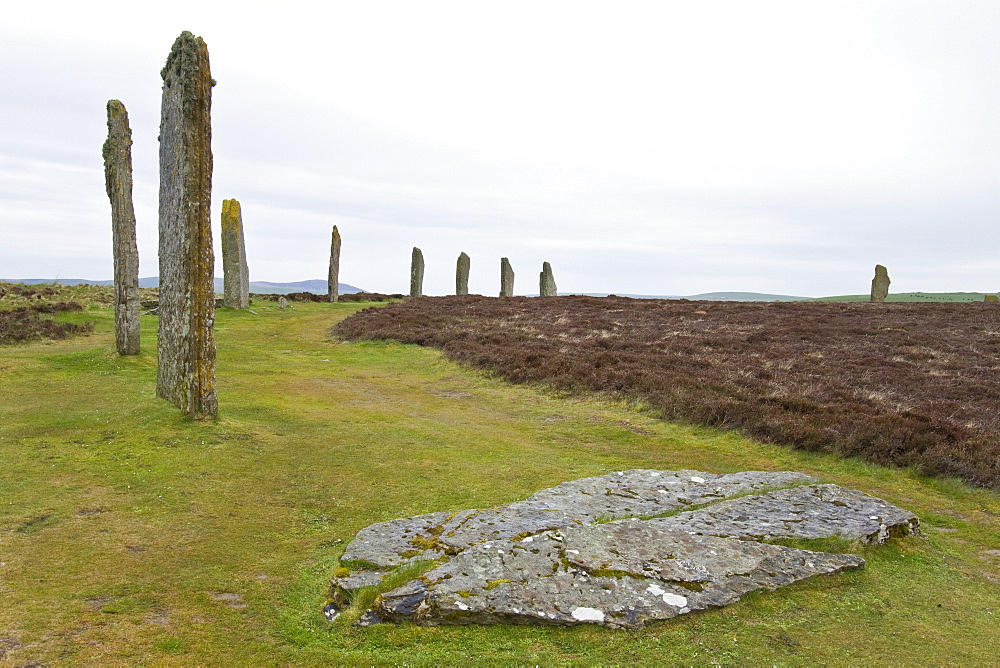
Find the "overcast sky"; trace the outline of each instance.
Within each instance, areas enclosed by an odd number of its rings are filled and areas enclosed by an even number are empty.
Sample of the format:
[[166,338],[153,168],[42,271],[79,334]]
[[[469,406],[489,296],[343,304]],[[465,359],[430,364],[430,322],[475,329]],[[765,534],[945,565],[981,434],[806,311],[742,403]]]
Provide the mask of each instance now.
[[6,3],[0,28],[0,278],[111,278],[110,206],[105,193],[101,147],[106,135],[106,101],[120,98],[131,116],[140,276],[157,275],[157,142],[162,66],[177,34],[186,29],[206,40],[217,85],[213,93],[213,225],[218,233],[222,199],[241,200],[251,280],[289,281],[326,277],[331,226],[343,234],[341,280],[370,291],[406,292],[411,248],[424,249],[427,294],[453,293],[455,261],[461,250],[472,256],[471,291],[497,294],[500,256],[512,260],[518,293],[537,293],[541,263],[551,261],[560,292],[683,294],[730,290],[816,296],[867,292],[876,262],[888,266],[894,291],[998,291],[1000,277],[1000,1],[817,1],[493,2],[375,2],[46,2]]

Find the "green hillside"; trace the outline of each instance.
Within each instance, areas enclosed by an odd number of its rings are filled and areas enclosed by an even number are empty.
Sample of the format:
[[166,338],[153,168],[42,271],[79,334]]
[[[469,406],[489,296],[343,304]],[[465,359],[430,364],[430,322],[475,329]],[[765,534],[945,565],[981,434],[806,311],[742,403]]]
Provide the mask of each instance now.
[[[889,293],[886,302],[982,302],[986,293],[972,292],[938,293],[922,292],[911,292],[907,293]],[[832,296],[817,298],[812,301],[849,302],[870,302],[870,294],[862,295],[850,295]]]

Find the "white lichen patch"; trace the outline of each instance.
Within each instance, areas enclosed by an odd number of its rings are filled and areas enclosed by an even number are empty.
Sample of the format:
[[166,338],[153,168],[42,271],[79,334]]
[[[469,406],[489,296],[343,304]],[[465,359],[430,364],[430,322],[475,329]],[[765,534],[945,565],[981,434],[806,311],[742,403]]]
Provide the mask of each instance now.
[[683,608],[687,607],[687,597],[667,592],[669,593],[664,593],[662,597],[664,602],[668,604],[679,608]]
[[691,482],[700,483],[704,483],[705,479],[700,477],[694,476],[690,477]]
[[579,621],[586,621],[603,622],[605,616],[604,612],[596,608],[584,607],[578,607],[573,609],[571,614],[573,618]]
[[656,584],[650,584],[645,591],[655,596],[661,596],[663,601],[668,604],[680,608],[685,608],[687,605],[687,601],[686,597],[667,592],[663,588]]

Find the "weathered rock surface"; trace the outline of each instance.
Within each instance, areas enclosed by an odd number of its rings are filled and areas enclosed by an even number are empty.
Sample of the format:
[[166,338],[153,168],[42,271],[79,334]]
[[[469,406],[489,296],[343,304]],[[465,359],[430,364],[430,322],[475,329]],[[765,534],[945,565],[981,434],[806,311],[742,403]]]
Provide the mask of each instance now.
[[663,471],[637,469],[572,481],[539,491],[527,499],[494,508],[432,513],[374,524],[360,531],[342,555],[342,561],[361,561],[388,569],[412,561],[422,561],[460,552],[467,547],[490,540],[507,539],[555,528],[632,517],[651,517],[668,512],[690,508],[734,496],[791,484],[801,484],[815,481],[811,477],[795,472],[745,472],[722,475],[691,471]]
[[136,239],[136,223],[132,196],[133,186],[131,150],[132,141],[127,112],[122,102],[114,99],[107,102],[107,116],[108,136],[102,151],[105,166],[106,188],[112,210],[116,349],[120,355],[132,355],[140,353],[140,304],[138,283],[139,261]]
[[557,289],[550,263],[548,262],[543,262],[543,267],[540,276],[540,289],[539,294],[543,297],[552,297],[557,296]]
[[249,308],[249,275],[246,257],[241,207],[239,201],[235,199],[223,200],[221,222],[222,235],[221,236],[224,278],[224,305],[234,308]]
[[702,535],[730,536],[746,540],[767,540],[790,537],[811,539],[837,537],[868,543],[881,544],[890,537],[903,536],[916,530],[919,522],[913,513],[857,491],[830,484],[808,485],[720,502],[704,508],[661,519],[648,520],[664,528]]
[[439,624],[506,623],[564,625],[594,623],[613,628],[637,628],[650,621],[666,619],[688,612],[730,604],[749,591],[775,588],[807,577],[863,566],[864,560],[855,555],[826,554],[733,539],[692,535],[649,527],[643,520],[627,520],[617,523],[554,530],[512,541],[490,542],[471,548],[421,577],[382,595],[369,620]]
[[411,264],[410,297],[418,297],[422,296],[422,289],[424,274],[424,261],[422,251],[415,246],[412,251]]
[[340,233],[336,225],[333,225],[332,232],[331,249],[328,276],[328,302],[339,302],[339,275],[341,246],[342,242]]
[[514,276],[514,272],[508,258],[504,257],[501,260],[501,287],[499,297],[513,297]]
[[456,295],[469,295],[469,290],[468,284],[471,264],[470,258],[465,252],[461,252],[457,260],[456,273]]
[[333,581],[335,598],[345,602],[356,589],[377,584],[396,567],[412,562],[436,561],[437,565],[424,575],[380,596],[361,622],[408,621],[424,624],[528,623],[564,625],[594,623],[615,628],[637,628],[647,622],[731,603],[749,591],[774,588],[814,575],[863,566],[864,560],[853,554],[818,553],[757,542],[778,537],[820,538],[836,536],[875,543],[916,530],[917,520],[911,513],[856,491],[832,485],[817,485],[811,477],[795,472],[747,472],[722,475],[691,471],[636,470],[571,481],[536,493],[528,499],[495,508],[434,513],[375,524],[360,531],[342,556],[343,565],[364,565]]
[[885,266],[877,264],[875,268],[875,275],[872,281],[870,302],[884,302],[888,294],[890,280]]
[[215,361],[216,353],[213,330],[215,302],[213,279],[214,271],[210,214],[213,159],[211,148],[211,78],[207,48],[203,40],[185,31],[176,40],[161,73],[163,83],[159,154],[160,174],[159,201],[159,304],[157,396],[167,399],[188,415],[195,417],[214,417],[217,413]]

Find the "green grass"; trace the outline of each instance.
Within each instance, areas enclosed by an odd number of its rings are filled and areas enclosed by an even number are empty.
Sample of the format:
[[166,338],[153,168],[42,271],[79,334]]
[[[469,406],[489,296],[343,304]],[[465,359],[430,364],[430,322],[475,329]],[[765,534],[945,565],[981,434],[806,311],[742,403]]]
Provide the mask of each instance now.
[[[26,663],[233,664],[453,664],[466,663],[568,664],[775,663],[780,664],[991,663],[1000,634],[1000,557],[986,552],[1000,545],[1000,494],[857,462],[754,443],[735,434],[663,423],[632,406],[507,385],[446,361],[437,351],[392,343],[347,344],[327,339],[330,326],[366,304],[296,304],[285,312],[263,302],[251,312],[220,309],[217,314],[219,421],[192,422],[155,396],[155,317],[143,316],[143,354],[125,359],[114,354],[111,311],[98,308],[62,317],[73,321],[97,320],[96,334],[71,340],[0,347],[0,658]],[[876,549],[855,547],[869,562],[865,570],[812,579],[775,592],[756,594],[726,609],[683,617],[633,633],[598,628],[350,626],[350,615],[330,623],[321,616],[339,555],[354,533],[370,523],[422,513],[501,504],[570,479],[636,467],[729,472],[750,469],[799,470],[870,493],[917,512],[926,532]]]
[[[954,302],[983,302],[986,294],[997,294],[995,293],[965,292],[945,293],[916,292],[888,294],[886,302],[926,302],[931,303]],[[849,302],[870,302],[870,294],[860,294],[858,295],[845,295],[816,298],[810,301]]]

